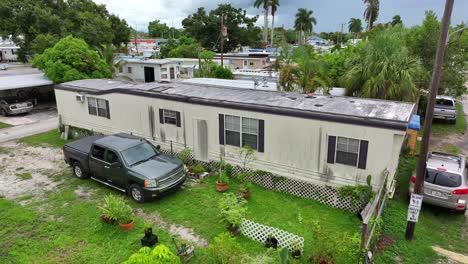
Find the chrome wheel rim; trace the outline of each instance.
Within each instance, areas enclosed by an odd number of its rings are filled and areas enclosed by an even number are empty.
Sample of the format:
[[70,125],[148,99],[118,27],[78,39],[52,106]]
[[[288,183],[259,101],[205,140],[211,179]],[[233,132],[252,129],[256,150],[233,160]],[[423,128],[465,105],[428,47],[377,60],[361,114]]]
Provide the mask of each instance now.
[[80,178],[82,177],[82,172],[80,167],[79,166],[75,166],[75,175]]
[[141,200],[141,193],[138,189],[134,188],[132,188],[131,193],[132,193],[132,197],[136,200],[138,201]]

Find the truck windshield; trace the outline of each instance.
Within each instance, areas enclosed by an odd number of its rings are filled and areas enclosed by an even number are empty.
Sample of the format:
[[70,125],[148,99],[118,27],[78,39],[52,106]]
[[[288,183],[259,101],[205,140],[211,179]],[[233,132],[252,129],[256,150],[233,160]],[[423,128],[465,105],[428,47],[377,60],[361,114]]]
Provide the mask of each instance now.
[[461,185],[461,179],[460,175],[455,174],[443,171],[432,169],[427,169],[426,172],[425,178],[425,182],[427,182],[441,186],[448,187],[457,187]]
[[137,164],[148,160],[160,154],[157,151],[151,144],[147,143],[143,143],[138,145],[122,151],[122,154],[123,158],[129,166],[132,166]]

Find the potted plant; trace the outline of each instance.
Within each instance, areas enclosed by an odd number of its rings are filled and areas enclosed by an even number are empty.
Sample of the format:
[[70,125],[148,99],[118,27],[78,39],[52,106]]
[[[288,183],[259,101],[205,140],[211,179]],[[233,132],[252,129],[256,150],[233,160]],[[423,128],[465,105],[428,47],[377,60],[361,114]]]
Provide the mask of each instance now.
[[145,223],[144,228],[144,232],[145,234],[141,241],[142,246],[152,247],[153,246],[158,242],[158,236],[153,234],[152,226],[147,223]]
[[241,196],[245,199],[248,199],[251,195],[251,189],[252,185],[247,179],[249,175],[248,173],[244,172],[238,174],[237,179],[238,179],[240,183],[239,187],[237,191],[237,194]]
[[220,192],[224,192],[228,190],[228,184],[229,180],[226,171],[223,170],[219,175],[218,179],[216,182],[216,191]]
[[119,208],[119,202],[117,197],[112,195],[113,194],[110,194],[105,197],[103,201],[98,207],[101,211],[100,217],[104,223],[113,223],[116,221],[117,215]]
[[119,224],[120,227],[125,230],[132,230],[134,224],[132,207],[125,203],[124,199],[119,199],[119,210],[118,210],[116,219]]
[[199,178],[201,177],[199,176],[206,172],[206,170],[203,165],[196,163],[198,164],[194,164],[188,167],[190,173],[191,172]]
[[269,234],[266,239],[265,244],[266,247],[268,248],[272,248],[276,249],[278,246],[278,241],[275,237],[274,238],[272,234]]
[[300,258],[302,254],[302,247],[298,240],[292,240],[290,243],[290,248],[292,257],[296,259]]
[[227,228],[231,234],[237,234],[239,230],[240,225],[242,224],[242,220],[245,216],[246,210],[247,210],[246,206],[246,201],[243,199],[238,199],[235,194],[231,193],[226,193],[219,203],[218,207],[220,211],[221,221],[227,224]]

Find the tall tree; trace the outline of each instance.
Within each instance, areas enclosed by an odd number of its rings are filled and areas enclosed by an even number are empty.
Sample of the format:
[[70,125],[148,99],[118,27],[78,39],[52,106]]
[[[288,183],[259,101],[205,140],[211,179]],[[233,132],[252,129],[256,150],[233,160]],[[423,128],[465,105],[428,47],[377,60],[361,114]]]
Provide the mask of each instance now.
[[403,24],[402,19],[401,21],[401,17],[400,15],[396,15],[394,16],[393,17],[391,23],[392,26],[395,26],[399,24]]
[[271,12],[272,17],[271,32],[270,48],[271,46],[273,49],[274,37],[274,22],[275,16],[278,6],[280,6],[279,1],[280,0],[270,0]]
[[321,60],[317,59],[317,56],[312,47],[304,45],[298,48],[293,51],[293,57],[295,62],[297,66],[294,72],[296,77],[296,81],[297,85],[301,88],[301,93],[313,93],[320,88],[323,89],[324,93],[328,93],[330,86],[330,81],[327,76],[328,72],[325,68],[325,64]]
[[350,33],[351,32],[355,34],[355,36],[362,31],[362,24],[360,19],[356,18],[351,18],[348,23],[348,28]]
[[268,20],[269,10],[270,0],[255,0],[254,5],[255,8],[263,8],[264,10],[264,20],[263,37],[263,41],[265,44],[265,46],[268,42]]
[[418,89],[416,85],[423,72],[417,57],[411,56],[404,44],[404,33],[399,27],[381,32],[372,39],[360,46],[356,53],[352,55],[347,64],[348,69],[344,75],[341,83],[347,88],[347,94],[357,96],[390,100],[409,101],[415,101]]
[[296,31],[300,32],[299,42],[300,44],[304,44],[305,40],[305,32],[309,33],[310,34],[311,33],[313,29],[313,25],[316,25],[316,20],[314,16],[313,18],[313,11],[302,8],[299,8],[298,11],[295,16],[295,20],[294,27]]
[[166,25],[168,24],[160,22],[160,20],[155,20],[148,23],[148,32],[150,37],[153,38],[158,38],[156,37],[163,38],[169,38],[169,36],[170,28]]
[[224,23],[228,31],[228,37],[224,42],[224,50],[229,51],[244,45],[253,46],[259,45],[261,41],[260,29],[254,25],[258,18],[259,17],[247,17],[246,10],[239,8],[235,8],[228,4],[220,4],[217,8],[212,10],[208,14],[203,7],[198,9],[196,13],[190,15],[181,22],[185,30],[185,34],[193,38],[201,44],[205,48],[211,50],[216,50],[220,51],[220,30],[221,16],[224,16],[226,19]]
[[364,12],[364,17],[368,25],[368,30],[372,29],[373,25],[373,24],[377,19],[378,18],[380,5],[379,0],[363,0],[364,2],[367,6]]

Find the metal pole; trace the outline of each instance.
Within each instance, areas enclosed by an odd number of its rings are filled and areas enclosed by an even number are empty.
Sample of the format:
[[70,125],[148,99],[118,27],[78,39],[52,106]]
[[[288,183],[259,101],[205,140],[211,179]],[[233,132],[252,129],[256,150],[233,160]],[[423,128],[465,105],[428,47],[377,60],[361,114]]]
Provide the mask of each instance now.
[[[450,21],[453,8],[454,0],[446,0],[445,8],[442,20],[442,24],[433,71],[430,89],[430,97],[427,104],[425,121],[424,122],[424,132],[419,156],[416,179],[414,191],[415,194],[421,194],[423,186],[426,167],[426,159],[428,151],[430,135],[432,124],[432,119],[434,110],[435,100],[440,81],[441,69],[443,63],[445,48]],[[407,224],[405,236],[407,240],[412,240],[414,234],[416,223],[408,220]]]
[[221,41],[221,65],[223,68],[223,48],[224,38],[223,33],[224,27],[223,29],[224,25],[224,15],[221,15],[221,27],[220,31]]

